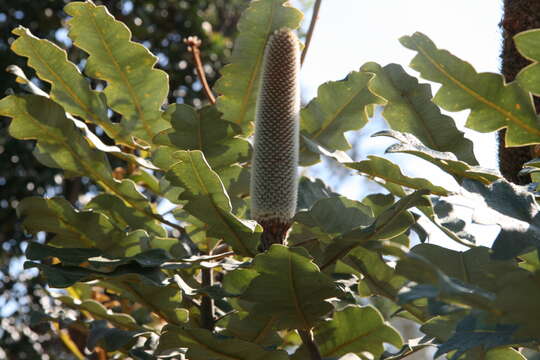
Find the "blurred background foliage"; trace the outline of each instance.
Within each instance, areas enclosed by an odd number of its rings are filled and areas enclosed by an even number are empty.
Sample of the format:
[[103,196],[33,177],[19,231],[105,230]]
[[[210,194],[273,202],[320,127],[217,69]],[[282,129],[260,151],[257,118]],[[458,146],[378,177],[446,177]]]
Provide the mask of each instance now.
[[[50,334],[49,324],[32,325],[32,311],[54,312],[54,303],[43,289],[40,280],[27,271],[22,271],[23,255],[28,240],[18,225],[15,209],[19,201],[25,197],[34,195],[47,196],[62,195],[76,206],[81,206],[80,199],[94,186],[86,179],[64,179],[60,171],[44,167],[32,156],[33,142],[16,141],[7,134],[8,120],[0,117],[0,245],[2,250],[0,254],[0,359],[68,359],[72,358],[58,339]],[[169,102],[186,103],[199,107],[206,102],[194,70],[192,58],[183,41],[186,36],[198,36],[202,41],[201,51],[207,79],[212,86],[218,76],[218,71],[230,53],[238,19],[249,0],[110,0],[106,1],[93,1],[98,5],[106,5],[110,12],[131,29],[134,41],[140,42],[159,58],[158,67],[166,71],[170,78]],[[69,58],[82,69],[85,62],[85,53],[72,47],[65,24],[68,19],[62,8],[69,0],[0,0],[0,91],[2,95],[14,91],[19,92],[15,77],[3,70],[10,65],[14,64],[20,67],[44,89],[48,91],[48,84],[39,82],[31,69],[25,67],[25,59],[10,52],[10,44],[16,39],[10,32],[19,25],[26,27],[37,37],[50,40],[67,50]],[[101,133],[104,143],[108,140]],[[95,87],[104,86],[94,82]]]

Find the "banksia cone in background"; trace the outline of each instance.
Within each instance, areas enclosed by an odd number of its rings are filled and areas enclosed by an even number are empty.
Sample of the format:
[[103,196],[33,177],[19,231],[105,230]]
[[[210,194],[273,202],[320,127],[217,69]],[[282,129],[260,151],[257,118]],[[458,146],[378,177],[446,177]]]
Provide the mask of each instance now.
[[299,126],[300,96],[298,75],[300,66],[299,43],[295,34],[289,29],[284,28],[276,31],[269,39],[266,46],[256,113],[254,146],[251,181],[251,215],[264,229],[261,239],[262,250],[266,250],[274,243],[283,243],[290,227],[296,210],[298,183],[297,172],[299,145]]

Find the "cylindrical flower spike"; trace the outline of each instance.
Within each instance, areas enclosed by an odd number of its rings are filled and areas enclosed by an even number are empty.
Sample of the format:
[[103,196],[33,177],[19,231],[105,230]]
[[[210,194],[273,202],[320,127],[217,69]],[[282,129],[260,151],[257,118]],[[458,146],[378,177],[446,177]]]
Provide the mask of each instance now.
[[261,78],[261,83],[256,106],[255,135],[251,179],[251,216],[260,223],[264,229],[261,239],[262,250],[266,250],[274,243],[283,243],[286,237],[296,210],[298,185],[297,173],[299,144],[299,126],[300,96],[299,83],[300,55],[299,42],[295,34],[290,29],[284,28],[274,32],[266,46]]

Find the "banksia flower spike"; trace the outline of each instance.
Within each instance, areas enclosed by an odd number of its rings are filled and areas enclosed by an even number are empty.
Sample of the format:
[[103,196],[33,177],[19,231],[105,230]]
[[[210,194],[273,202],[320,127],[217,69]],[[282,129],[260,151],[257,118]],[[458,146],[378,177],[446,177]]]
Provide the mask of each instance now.
[[255,134],[251,181],[251,215],[264,229],[261,239],[262,250],[266,250],[274,243],[283,243],[290,227],[296,209],[298,185],[297,174],[299,143],[299,123],[300,101],[299,80],[300,56],[299,43],[295,34],[289,29],[284,28],[274,32],[266,44],[261,80],[260,91],[258,95],[255,125]]

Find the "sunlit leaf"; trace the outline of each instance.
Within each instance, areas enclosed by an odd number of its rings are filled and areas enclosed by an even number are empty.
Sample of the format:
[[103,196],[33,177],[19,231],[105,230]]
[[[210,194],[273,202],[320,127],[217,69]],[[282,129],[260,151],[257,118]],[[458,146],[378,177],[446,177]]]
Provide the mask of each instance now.
[[459,184],[465,178],[475,179],[487,184],[501,178],[501,174],[491,169],[483,168],[479,166],[472,166],[464,162],[457,159],[452,153],[435,151],[427,147],[418,140],[414,135],[391,130],[385,130],[372,135],[375,136],[385,136],[393,138],[400,142],[387,148],[386,152],[391,153],[408,153],[419,157],[437,166],[447,173],[453,176]]
[[419,71],[423,78],[442,84],[433,100],[436,104],[449,111],[471,110],[465,126],[481,132],[490,132],[503,128],[507,128],[505,141],[507,146],[516,146],[533,144],[540,142],[540,125],[537,120],[536,114],[530,94],[523,90],[516,82],[505,84],[502,75],[491,73],[477,73],[469,63],[463,61],[444,50],[437,49],[434,43],[425,35],[417,32],[410,36],[404,36],[399,40],[404,46],[418,53],[412,61],[410,65],[414,70]]
[[368,72],[372,72],[376,75],[369,83],[370,90],[387,101],[383,109],[382,114],[392,129],[402,132],[412,133],[428,147],[437,151],[454,153],[458,159],[477,166],[473,151],[473,144],[470,140],[465,138],[463,132],[458,130],[452,118],[442,114],[437,106],[431,102],[432,96],[429,84],[419,84],[417,79],[407,74],[400,65],[392,64],[382,67],[375,63],[366,63],[361,69]]
[[166,99],[169,90],[167,73],[153,67],[159,59],[150,53],[143,45],[131,41],[131,33],[128,27],[114,18],[104,6],[97,6],[90,2],[70,2],[64,9],[66,13],[73,17],[68,21],[69,35],[75,45],[89,54],[84,73],[94,78],[106,81],[107,85],[103,92],[106,96],[108,105],[115,111],[122,115],[122,120],[120,124],[122,128],[121,136],[136,136],[150,143],[155,134],[166,128],[167,122],[161,118],[161,106]]
[[170,106],[165,113],[164,118],[170,121],[172,128],[160,132],[154,139],[154,143],[171,147],[177,150],[201,150],[211,167],[216,171],[234,163],[249,160],[250,145],[247,140],[237,137],[241,129],[235,124],[222,119],[220,114],[214,106],[204,108],[198,111],[188,105],[179,104]]
[[517,80],[522,87],[536,95],[540,95],[540,64],[539,66],[540,58],[540,52],[538,51],[540,44],[540,30],[536,29],[532,30],[524,31],[514,36],[515,45],[518,51],[526,58],[532,61],[532,64],[522,69],[517,76]]
[[100,126],[112,137],[116,137],[119,129],[111,123],[107,116],[107,109],[104,97],[99,92],[91,90],[90,85],[75,65],[68,60],[66,52],[62,49],[49,41],[37,38],[27,29],[23,27],[18,27],[12,32],[19,37],[11,44],[12,50],[17,54],[28,58],[28,65],[33,68],[41,79],[50,83],[51,87],[50,95],[52,99],[60,104],[68,112]]
[[179,162],[168,171],[166,177],[172,184],[180,186],[186,190],[180,194],[180,199],[188,201],[183,209],[208,225],[207,235],[217,238],[221,238],[233,247],[238,254],[251,257],[255,252],[259,236],[254,223],[239,219],[231,212],[232,208],[229,197],[219,177],[210,167],[206,161],[202,152],[196,150],[178,152]]
[[240,125],[245,131],[254,120],[255,112],[255,105],[259,87],[259,80],[267,38],[276,30],[285,27],[292,29],[298,28],[302,17],[301,12],[287,4],[287,0],[257,0],[252,2],[242,15],[238,24],[239,33],[235,42],[233,53],[230,59],[230,63],[221,69],[221,77],[215,85],[215,89],[220,95],[217,100],[218,110],[223,113],[224,119]]
[[[367,85],[373,75],[362,72],[351,72],[344,80],[325,83],[319,87],[317,96],[301,111],[301,134],[309,140],[316,142],[329,151],[348,151],[351,147],[344,135],[345,131],[358,130],[367,123],[369,114],[375,104],[383,101],[371,93]],[[300,165],[311,165],[319,161],[319,155],[312,152],[307,146],[303,145],[300,150]]]
[[429,181],[423,178],[413,178],[403,175],[399,167],[388,160],[384,158],[372,155],[367,158],[369,159],[360,162],[348,163],[344,164],[348,167],[356,170],[366,175],[379,178],[388,183],[395,183],[395,184],[417,190],[421,189],[425,189],[436,195],[446,196],[450,193],[442,187],[434,185]]

